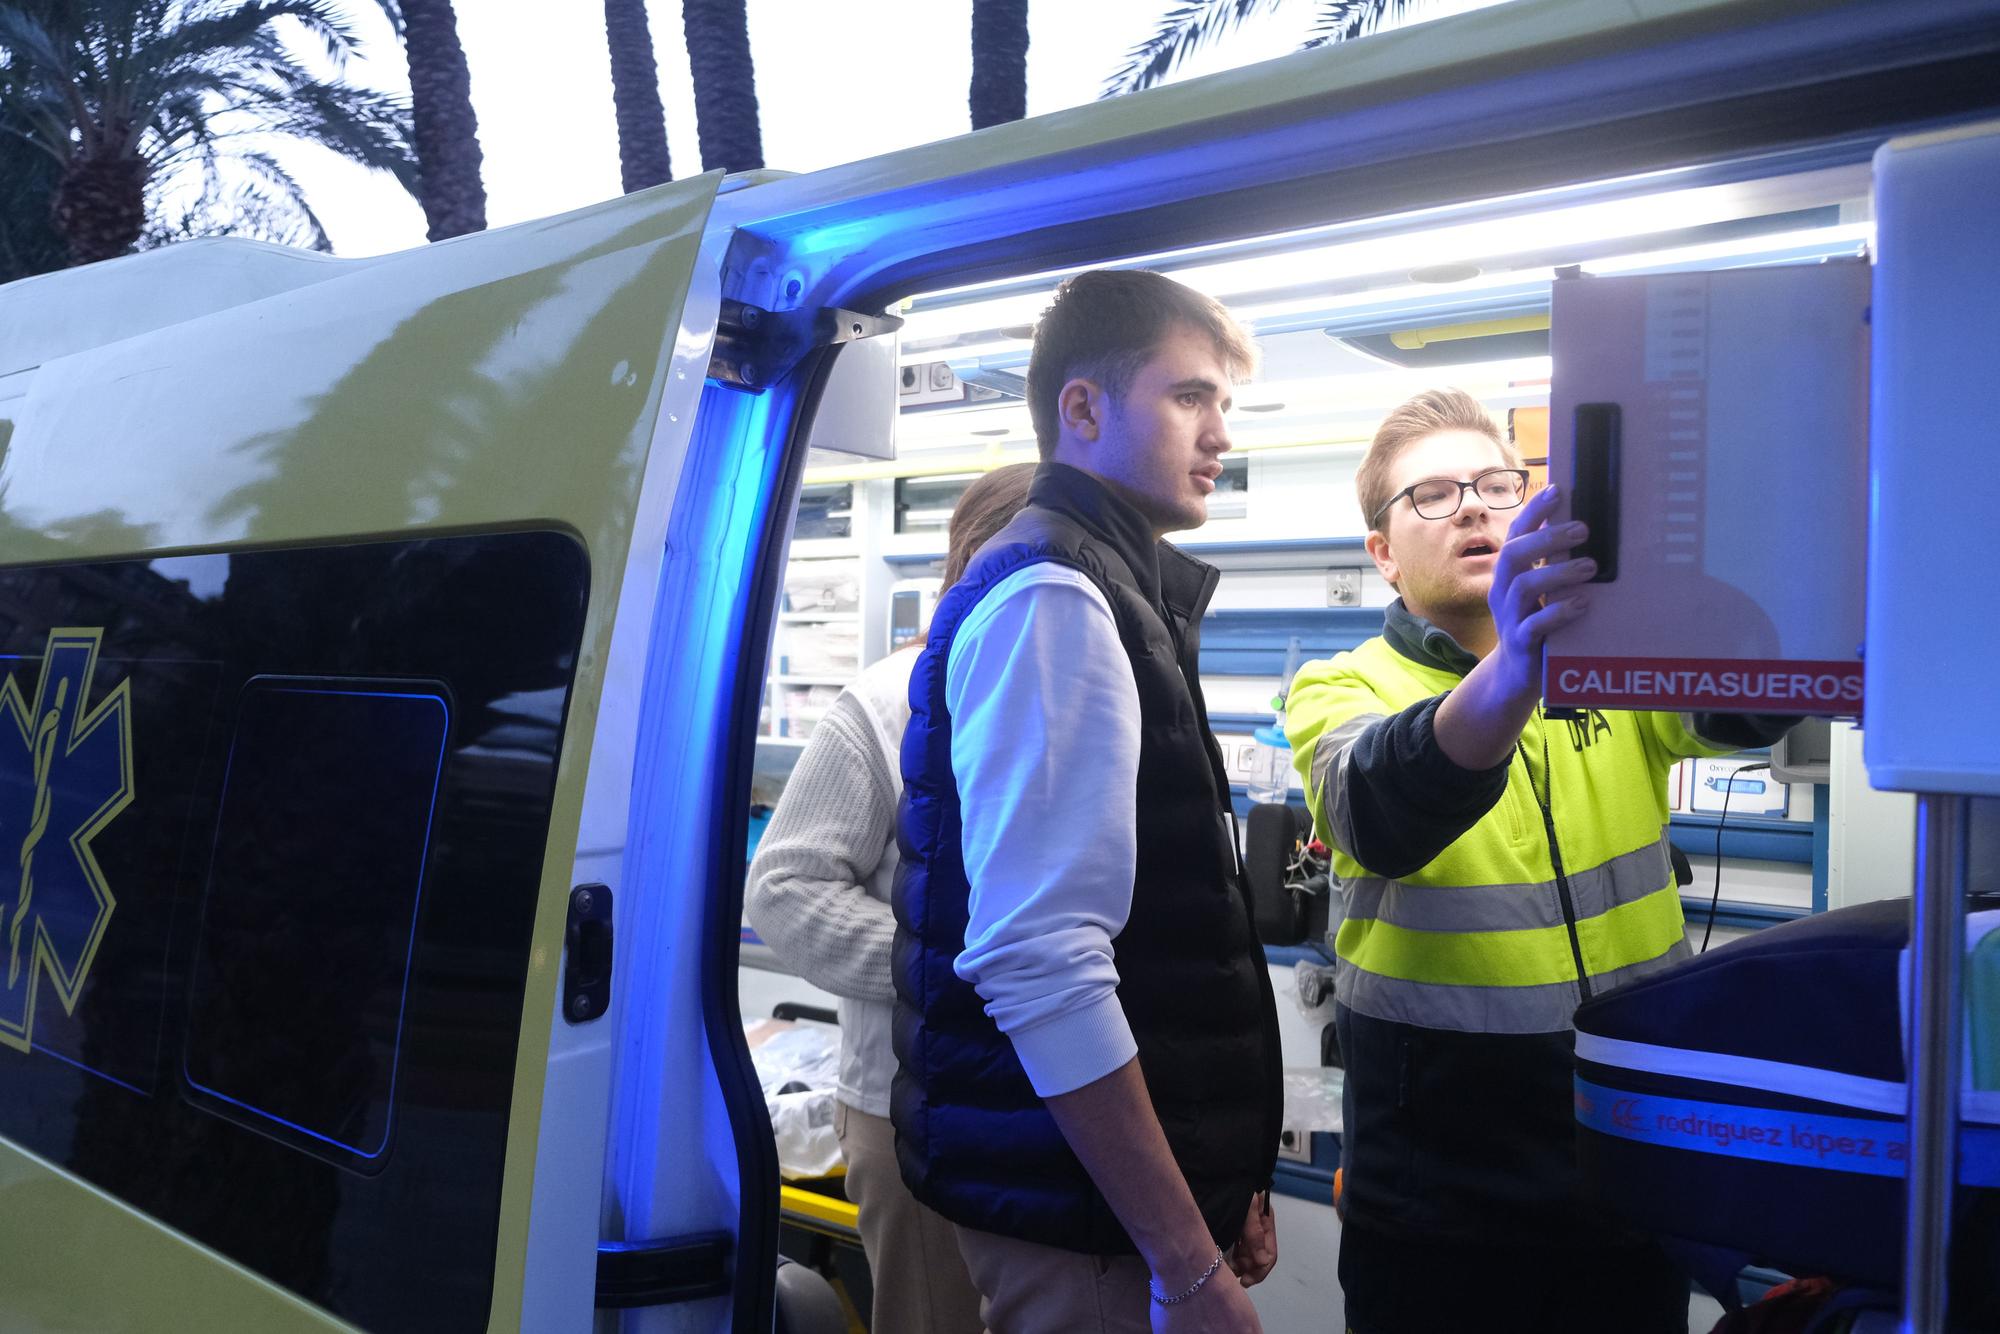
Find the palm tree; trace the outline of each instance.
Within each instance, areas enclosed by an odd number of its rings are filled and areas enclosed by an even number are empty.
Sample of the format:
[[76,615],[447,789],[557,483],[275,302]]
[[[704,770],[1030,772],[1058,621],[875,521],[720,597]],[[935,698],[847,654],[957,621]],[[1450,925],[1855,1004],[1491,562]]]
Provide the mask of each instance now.
[[972,27],[972,72],[969,97],[973,130],[1024,118],[1026,111],[1026,56],[1029,43],[1028,0],[973,0]]
[[283,39],[278,22],[287,18],[320,44],[337,71],[356,43],[330,0],[73,0],[32,5],[0,0],[0,42],[9,75],[0,85],[0,118],[25,128],[25,139],[57,165],[52,216],[76,263],[114,257],[144,242],[235,230],[324,249],[328,241],[299,184],[269,151],[274,138],[308,139],[363,165],[393,173],[407,185],[414,179],[407,103],[390,96],[313,76]]
[[486,229],[486,199],[481,176],[483,156],[477,135],[477,120],[470,96],[469,66],[459,38],[453,0],[378,0],[403,40],[410,77],[414,138],[419,171],[416,195],[426,215],[429,239],[434,241]]
[[698,138],[704,171],[720,168],[732,173],[764,166],[752,61],[748,38],[746,0],[682,0],[684,28],[695,94]]
[[[1256,13],[1277,9],[1285,0],[1185,0],[1165,15],[1154,35],[1130,49],[1125,64],[1107,80],[1101,97],[1142,90],[1161,83],[1185,58]],[[1362,36],[1402,21],[1420,0],[1321,0],[1311,37],[1302,50]]]
[[644,0],[604,0],[606,34],[609,48],[620,155],[622,187],[626,193],[672,180],[663,106],[659,93],[658,75]]
[[[58,166],[52,157],[29,142],[27,123],[16,120],[11,111],[21,100],[12,87],[17,82],[18,62],[0,51],[0,283],[64,267],[68,259],[68,248],[55,230],[49,207],[58,181]],[[38,18],[55,0],[36,0]]]

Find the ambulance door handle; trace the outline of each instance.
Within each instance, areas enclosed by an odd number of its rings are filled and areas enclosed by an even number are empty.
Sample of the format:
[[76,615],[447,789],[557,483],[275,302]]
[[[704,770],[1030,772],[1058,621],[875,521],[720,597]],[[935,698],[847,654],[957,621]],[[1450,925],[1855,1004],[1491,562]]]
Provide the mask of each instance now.
[[1591,583],[1615,582],[1618,567],[1622,414],[1618,403],[1583,403],[1574,408],[1574,475],[1572,493],[1572,517],[1588,525],[1589,539],[1574,550],[1574,557],[1594,559],[1598,566]]
[[613,959],[612,894],[606,885],[593,883],[574,887],[569,897],[565,944],[562,1015],[572,1024],[589,1022],[602,1016],[608,1010]]

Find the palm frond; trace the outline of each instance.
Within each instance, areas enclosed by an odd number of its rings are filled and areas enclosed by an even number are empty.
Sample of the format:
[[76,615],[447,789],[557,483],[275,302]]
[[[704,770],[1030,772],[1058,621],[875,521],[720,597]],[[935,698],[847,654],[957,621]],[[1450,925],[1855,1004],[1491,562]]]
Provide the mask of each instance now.
[[323,226],[295,178],[269,154],[247,153],[230,159],[226,167],[204,172],[198,190],[176,196],[166,189],[149,212],[153,220],[138,245],[142,250],[197,237],[238,235],[323,251],[331,248]]
[[355,51],[357,44],[351,21],[327,0],[198,0],[184,8],[179,20],[149,35],[141,53],[150,67],[171,67],[179,61],[252,50],[267,50],[278,44],[284,19],[323,45],[325,57],[339,66]]
[[1167,13],[1152,36],[1129,49],[1125,63],[1107,80],[1100,97],[1143,90],[1161,82],[1191,54],[1257,12],[1277,7],[1284,0],[1185,0]]
[[321,83],[298,88],[268,125],[272,131],[314,142],[360,165],[389,174],[414,192],[419,167],[412,139],[410,103],[406,97],[339,84]]
[[188,23],[152,37],[135,50],[123,97],[137,109],[148,109],[187,79],[207,70],[243,80],[285,84],[309,80],[313,77],[286,44],[276,23],[285,18],[322,40],[337,72],[353,49],[352,37],[339,17],[328,13],[321,0],[250,0],[225,12],[210,1],[199,8]]
[[5,68],[10,74],[9,85],[35,83],[46,79],[66,77],[70,68],[65,48],[49,28],[22,9],[11,5],[0,5],[0,51],[6,58]]
[[1351,40],[1402,23],[1421,0],[1324,0],[1314,21],[1311,36],[1302,49],[1313,49],[1337,42]]

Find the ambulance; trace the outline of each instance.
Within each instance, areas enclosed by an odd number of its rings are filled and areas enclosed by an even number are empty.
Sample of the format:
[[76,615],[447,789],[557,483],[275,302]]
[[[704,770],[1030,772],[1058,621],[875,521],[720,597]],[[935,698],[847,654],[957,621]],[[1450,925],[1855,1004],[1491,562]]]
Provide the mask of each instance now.
[[[1417,325],[1544,358],[1552,269],[1639,254],[1629,272],[1828,262],[1867,253],[1871,164],[1887,144],[1971,133],[2000,114],[1998,0],[1520,0],[1506,5],[805,175],[697,176],[562,215],[376,258],[345,260],[237,240],[193,242],[0,287],[0,842],[14,850],[0,909],[0,1331],[170,1331],[807,1331],[811,1315],[779,1308],[780,1161],[744,1031],[742,898],[754,776],[774,734],[772,649],[804,480],[891,481],[924,420],[896,405],[910,367],[947,363],[954,383],[1003,386],[1025,359],[1020,330],[1058,275],[1102,263],[1207,271],[1265,341],[1306,333],[1330,350]],[[1289,1231],[1263,1309],[1268,1330],[1338,1329],[1330,1195]],[[986,467],[1001,455],[968,431],[910,477]],[[859,71],[827,71],[830,101],[881,102]],[[1505,273],[1451,270],[1467,247],[1527,256]],[[1344,419],[1310,440],[1347,462],[1359,427]],[[1623,215],[1618,243],[1549,221]],[[1509,381],[1523,408],[1548,403],[1546,370]],[[1742,195],[1755,206],[1681,216],[1677,203]],[[1249,463],[1291,456],[1243,428]],[[1410,237],[1473,239],[1413,255]]]

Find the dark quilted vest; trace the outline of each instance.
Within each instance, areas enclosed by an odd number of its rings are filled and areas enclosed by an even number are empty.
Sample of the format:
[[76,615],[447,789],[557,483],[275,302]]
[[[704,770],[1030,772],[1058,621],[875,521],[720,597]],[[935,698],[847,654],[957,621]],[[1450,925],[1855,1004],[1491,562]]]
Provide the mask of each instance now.
[[964,577],[941,601],[910,686],[912,714],[901,750],[905,787],[899,832],[902,859],[894,892],[897,1074],[891,1102],[902,1174],[918,1198],[945,1217],[966,1226],[1092,1254],[1133,1254],[1131,1240],[1070,1149],[975,990],[952,971],[965,939],[968,893],[962,850],[960,805],[950,761],[952,722],[945,705],[945,666],[956,628],[993,586],[1024,565],[1051,560],[1079,569],[1104,593],[1134,673],[1141,716],[1135,885],[1129,921],[1114,943],[1120,1000],[1136,1039],[1141,1067],[1164,1133],[1217,1244],[1234,1243],[1252,1193],[1271,1178],[1282,1111],[1282,1075],[1269,977],[1226,825],[1228,781],[1208,725],[1198,673],[1198,623],[1218,578],[1215,571],[1153,538],[1140,515],[1087,472],[1045,463],[1033,481],[1029,506],[978,553]]

